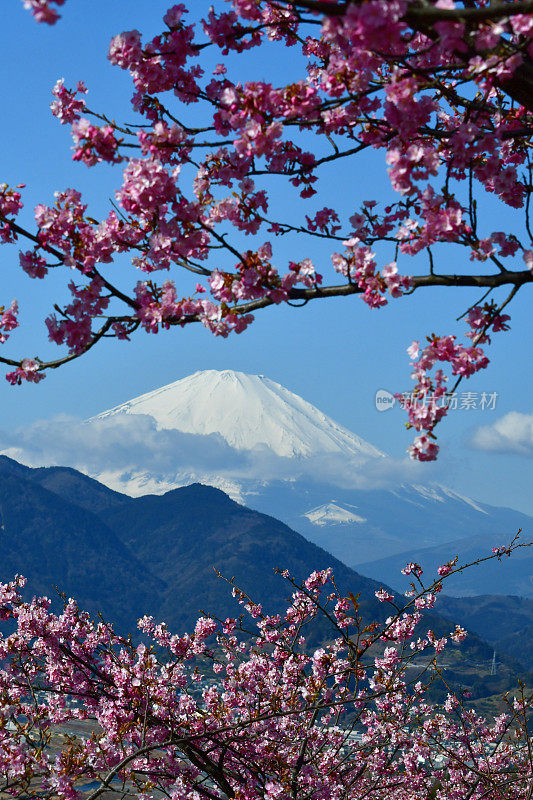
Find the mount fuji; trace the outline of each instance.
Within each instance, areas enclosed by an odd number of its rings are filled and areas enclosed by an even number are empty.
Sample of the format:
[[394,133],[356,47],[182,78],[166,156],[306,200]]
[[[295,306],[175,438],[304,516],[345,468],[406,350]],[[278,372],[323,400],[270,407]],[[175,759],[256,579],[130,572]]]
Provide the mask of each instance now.
[[[510,538],[520,527],[527,533],[533,529],[531,518],[518,512],[482,504],[438,484],[407,483],[371,488],[365,486],[364,475],[386,472],[388,456],[368,442],[340,425],[303,399],[269,378],[230,371],[201,371],[101,413],[90,421],[109,426],[125,420],[131,425],[137,414],[160,432],[179,433],[196,441],[225,447],[239,456],[232,468],[205,470],[179,462],[164,470],[132,469],[89,474],[112,488],[132,496],[163,493],[196,481],[220,488],[236,500],[279,519],[350,566],[364,565],[364,574],[382,581],[383,559],[399,556],[398,570],[413,549],[427,551],[473,537],[487,549]],[[463,593],[474,594],[488,590],[478,569],[479,581],[469,584]],[[498,585],[499,593],[513,593],[512,571],[505,579],[510,586]],[[387,580],[392,583],[389,562]],[[462,594],[460,585],[454,593]]]
[[309,403],[279,384],[261,375],[257,376],[229,370],[207,370],[197,372],[190,376],[133,399],[98,415],[97,419],[103,419],[122,414],[140,414],[152,416],[159,429],[171,429],[194,434],[218,434],[231,446],[239,450],[249,451],[265,449],[281,457],[298,459],[327,454],[363,459],[384,457],[384,453],[334,421]]

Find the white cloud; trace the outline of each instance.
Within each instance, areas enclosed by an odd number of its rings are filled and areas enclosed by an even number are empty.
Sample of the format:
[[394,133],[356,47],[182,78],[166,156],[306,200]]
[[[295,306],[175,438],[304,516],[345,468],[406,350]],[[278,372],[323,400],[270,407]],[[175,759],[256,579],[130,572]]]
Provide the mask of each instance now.
[[475,449],[484,451],[533,457],[533,414],[526,414],[512,411],[507,414],[491,425],[477,428],[469,440],[469,445]]
[[280,457],[267,452],[250,452],[250,464],[248,471],[253,471],[253,477],[268,479],[303,478],[319,482],[330,483],[346,489],[351,488],[366,490],[388,488],[404,483],[434,481],[437,467],[413,461],[407,457],[399,459],[384,457],[349,458],[345,456],[328,453],[318,454],[311,457],[297,459]]
[[29,466],[67,466],[75,468],[120,491],[132,494],[162,493],[178,486],[197,481],[217,485],[236,499],[243,499],[240,484],[283,479],[302,479],[362,490],[392,488],[402,483],[425,482],[436,479],[435,470],[406,458],[374,457],[348,458],[344,456],[326,453],[307,458],[280,457],[264,446],[245,452],[234,449],[218,434],[201,435],[157,428],[155,420],[148,415],[124,414],[86,421],[64,415],[41,421],[12,432],[0,431],[0,452]]
[[218,434],[194,435],[172,430],[158,430],[153,418],[143,415],[119,415],[119,416],[86,422],[72,417],[62,416],[40,421],[11,433],[0,431],[0,448],[4,454],[31,466],[46,466],[53,465],[70,466],[93,475],[105,470],[112,471],[138,469],[141,464],[142,469],[161,474],[190,467],[207,470],[244,467],[248,456],[231,448]]

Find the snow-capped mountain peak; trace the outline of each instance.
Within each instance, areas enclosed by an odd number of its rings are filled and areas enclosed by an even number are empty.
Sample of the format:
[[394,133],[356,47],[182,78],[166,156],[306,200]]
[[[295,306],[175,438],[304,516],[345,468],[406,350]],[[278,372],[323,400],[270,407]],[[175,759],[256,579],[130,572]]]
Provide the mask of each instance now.
[[231,370],[204,370],[128,401],[99,415],[96,420],[120,414],[142,414],[151,416],[159,429],[171,429],[193,434],[219,434],[231,446],[239,450],[251,451],[266,448],[279,456],[291,458],[306,458],[318,455],[333,454],[364,460],[383,457],[383,453],[327,416],[312,405],[276,382],[264,377]]
[[364,523],[368,520],[353,511],[358,507],[349,504],[341,505],[333,501],[315,508],[303,514],[312,524],[322,526],[355,523]]

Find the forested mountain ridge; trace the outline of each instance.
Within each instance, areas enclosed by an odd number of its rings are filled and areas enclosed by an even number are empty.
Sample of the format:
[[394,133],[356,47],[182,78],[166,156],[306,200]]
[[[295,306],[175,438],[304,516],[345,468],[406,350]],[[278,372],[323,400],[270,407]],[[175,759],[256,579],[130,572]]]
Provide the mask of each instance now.
[[[364,620],[383,619],[390,614],[390,606],[378,602],[374,595],[380,584],[354,571],[277,520],[239,505],[218,489],[197,484],[172,491],[162,496],[147,496],[133,499],[112,491],[71,468],[28,468],[4,457],[0,458],[1,504],[7,558],[2,559],[0,579],[7,580],[19,571],[29,578],[28,592],[51,594],[54,585],[79,600],[80,605],[117,623],[118,630],[134,632],[136,619],[148,613],[178,632],[190,628],[203,611],[222,617],[238,615],[242,609],[231,596],[230,586],[216,575],[215,568],[265,604],[265,611],[283,610],[292,587],[273,571],[277,568],[288,569],[296,579],[304,578],[314,570],[332,566],[340,592],[357,594]],[[476,689],[480,673],[487,674],[494,648],[472,633],[459,649],[451,644],[448,661],[449,678]],[[502,670],[492,689],[509,687],[522,668],[510,658],[501,655]],[[452,621],[430,612],[421,626],[432,628],[439,637],[453,629]]]

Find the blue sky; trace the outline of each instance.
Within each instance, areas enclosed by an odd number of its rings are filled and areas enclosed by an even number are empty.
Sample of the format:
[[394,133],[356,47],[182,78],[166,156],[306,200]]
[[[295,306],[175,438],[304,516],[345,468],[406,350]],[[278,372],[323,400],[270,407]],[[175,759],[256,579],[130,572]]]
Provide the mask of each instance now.
[[[407,345],[429,333],[463,332],[455,320],[477,297],[474,292],[433,289],[391,304],[381,311],[371,311],[357,298],[342,298],[312,303],[302,309],[276,308],[260,313],[249,331],[226,340],[216,339],[199,325],[154,336],[138,335],[132,344],[110,343],[50,375],[38,386],[11,387],[0,381],[1,428],[9,432],[61,413],[83,418],[200,369],[234,369],[265,375],[285,385],[364,438],[399,459],[413,437],[404,429],[404,417],[400,409],[377,413],[374,400],[377,389],[400,391],[410,389]],[[49,110],[51,88],[60,76],[70,85],[83,78],[89,87],[88,104],[121,119],[133,119],[130,107],[131,84],[128,75],[110,65],[106,57],[110,36],[136,27],[147,36],[155,34],[168,4],[157,0],[67,1],[61,22],[52,28],[36,24],[18,0],[5,0],[0,35],[3,77],[0,181],[27,183],[23,220],[31,227],[31,211],[36,202],[51,202],[54,190],[71,186],[81,189],[94,217],[103,213],[120,180],[120,167],[88,169],[71,161],[69,129],[55,121]],[[533,446],[515,455],[505,441],[498,448],[477,437],[484,449],[474,449],[469,443],[477,426],[491,426],[510,412],[533,414],[533,386],[528,349],[532,337],[529,286],[512,303],[512,331],[494,336],[489,369],[461,386],[461,391],[498,393],[495,410],[452,411],[439,430],[442,455],[438,466],[427,466],[427,480],[436,479],[475,498],[498,505],[507,505],[533,514],[531,484]],[[24,356],[58,354],[47,345],[43,320],[55,301],[64,296],[63,280],[32,281],[20,272],[16,249],[1,248],[0,304],[19,298],[23,325],[3,351]],[[374,155],[359,162],[356,170],[324,173],[320,199],[310,209],[332,204],[352,213],[363,199],[390,197],[383,156]],[[254,76],[280,82],[290,67],[298,74],[298,54],[291,50],[288,62],[259,62],[254,54],[247,63]],[[487,231],[514,224],[513,213],[488,205],[486,212]],[[447,248],[442,266],[454,269],[464,252]],[[311,255],[322,272],[321,253],[303,242],[300,257]],[[275,201],[289,208],[295,198],[277,188]],[[206,11],[211,3],[195,0],[196,14]],[[401,271],[409,271],[408,260],[399,263]],[[326,264],[323,271],[331,278],[332,272]]]

